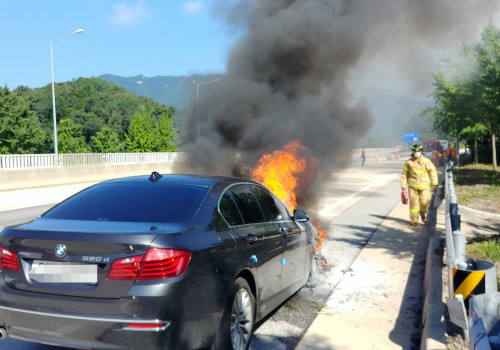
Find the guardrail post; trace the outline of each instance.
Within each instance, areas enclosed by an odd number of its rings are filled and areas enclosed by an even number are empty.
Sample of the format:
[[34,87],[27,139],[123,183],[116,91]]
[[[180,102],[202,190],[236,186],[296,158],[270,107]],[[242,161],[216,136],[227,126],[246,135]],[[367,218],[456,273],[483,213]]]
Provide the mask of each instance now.
[[464,232],[460,231],[456,230],[458,231],[453,231],[453,242],[455,254],[456,262],[457,260],[457,267],[460,268],[465,268],[467,267],[466,258],[465,248],[466,244],[466,237]]

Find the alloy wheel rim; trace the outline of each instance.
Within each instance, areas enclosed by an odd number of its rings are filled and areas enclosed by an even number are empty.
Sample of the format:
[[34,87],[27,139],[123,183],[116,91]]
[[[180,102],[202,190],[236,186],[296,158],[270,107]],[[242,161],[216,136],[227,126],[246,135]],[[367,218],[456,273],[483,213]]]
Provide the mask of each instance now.
[[238,292],[235,297],[232,308],[231,317],[231,336],[232,348],[235,350],[245,350],[250,340],[250,337],[253,324],[253,315],[251,298],[247,290],[242,288]]

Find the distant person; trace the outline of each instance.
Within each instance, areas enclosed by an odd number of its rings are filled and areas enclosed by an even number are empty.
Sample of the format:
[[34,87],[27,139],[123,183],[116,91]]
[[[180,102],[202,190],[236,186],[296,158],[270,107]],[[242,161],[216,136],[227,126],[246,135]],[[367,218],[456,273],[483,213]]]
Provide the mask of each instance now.
[[451,149],[451,155],[453,160],[453,164],[456,165],[456,154],[457,150],[456,148],[457,144],[455,143],[453,147]]
[[437,147],[434,147],[434,150],[432,152],[432,160],[435,167],[439,167],[439,152]]
[[402,146],[401,145],[397,145],[395,148],[395,156],[396,160],[399,160],[400,158],[400,154]]
[[361,152],[361,164],[363,167],[365,162],[366,156],[365,148],[363,148]]
[[406,191],[408,185],[408,189],[411,226],[417,226],[419,215],[424,223],[427,222],[428,207],[430,202],[430,186],[434,191],[437,189],[438,183],[436,168],[430,160],[423,156],[423,147],[417,144],[412,147],[412,155],[410,159],[405,162],[401,177],[401,186],[402,192]]
[[451,159],[452,153],[452,148],[450,147],[449,146],[446,150],[446,159],[448,163]]

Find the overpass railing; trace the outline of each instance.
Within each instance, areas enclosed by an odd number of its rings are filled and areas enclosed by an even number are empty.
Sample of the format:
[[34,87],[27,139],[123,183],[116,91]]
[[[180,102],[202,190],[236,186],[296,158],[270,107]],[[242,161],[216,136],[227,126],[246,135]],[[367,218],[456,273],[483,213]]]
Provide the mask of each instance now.
[[144,163],[169,162],[175,161],[181,154],[181,152],[157,152],[155,153],[92,153],[70,154],[34,154],[12,155],[0,155],[0,169],[22,169],[79,166],[110,165]]

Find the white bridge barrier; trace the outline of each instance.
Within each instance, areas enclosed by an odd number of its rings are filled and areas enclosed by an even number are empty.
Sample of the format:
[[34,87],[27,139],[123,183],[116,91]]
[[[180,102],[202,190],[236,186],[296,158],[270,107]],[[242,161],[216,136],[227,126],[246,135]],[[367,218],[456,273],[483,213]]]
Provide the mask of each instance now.
[[21,189],[82,183],[97,182],[120,177],[149,174],[154,170],[164,174],[173,172],[174,165],[182,162],[184,154],[180,152],[166,152],[164,153],[115,153],[93,154],[74,154],[22,155],[0,155],[0,191],[7,191]]
[[156,153],[92,153],[70,154],[38,154],[16,155],[0,155],[0,169],[23,169],[77,166],[110,165],[125,164],[144,163],[173,162],[178,156],[180,152],[158,152]]
[[[95,182],[120,177],[147,174],[154,170],[163,173],[170,173],[174,171],[174,164],[182,163],[184,152],[159,152],[157,153],[92,153],[70,154],[44,154],[0,155],[0,191],[6,191],[18,189],[80,183]],[[398,152],[393,148],[366,148],[366,162],[380,161],[405,157],[407,152]],[[346,157],[346,161],[361,162],[361,147],[337,156]]]

